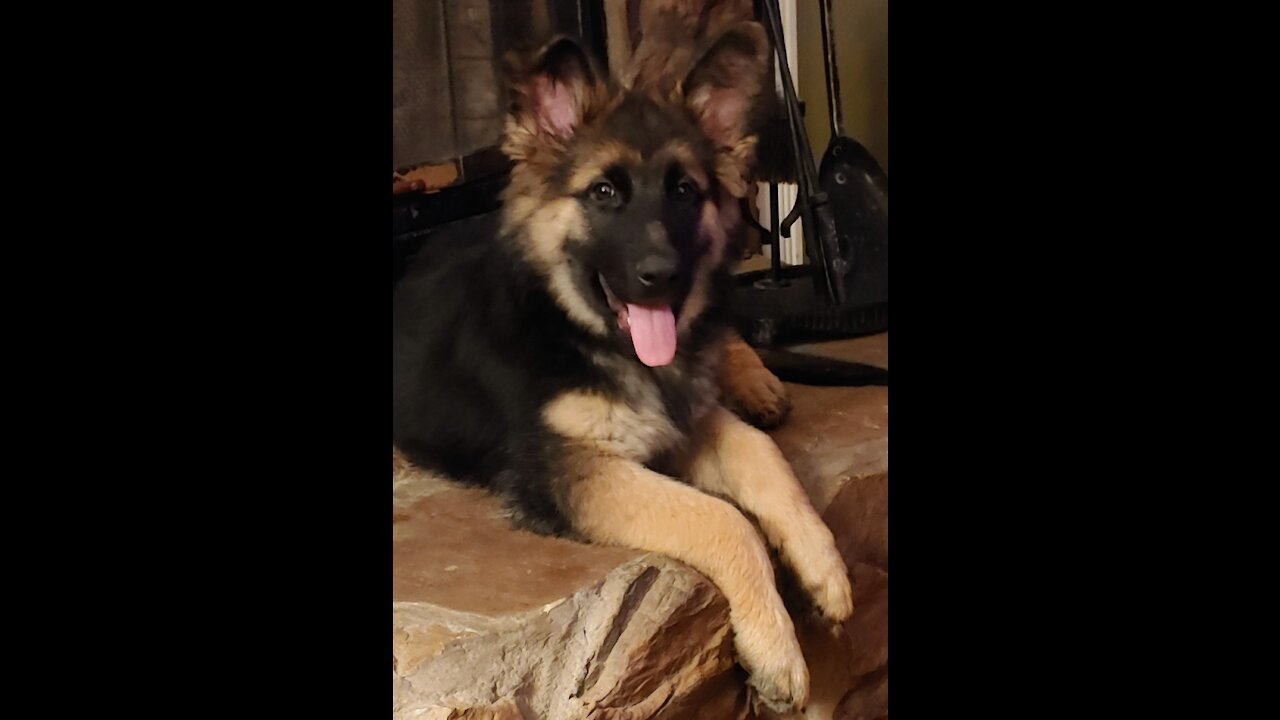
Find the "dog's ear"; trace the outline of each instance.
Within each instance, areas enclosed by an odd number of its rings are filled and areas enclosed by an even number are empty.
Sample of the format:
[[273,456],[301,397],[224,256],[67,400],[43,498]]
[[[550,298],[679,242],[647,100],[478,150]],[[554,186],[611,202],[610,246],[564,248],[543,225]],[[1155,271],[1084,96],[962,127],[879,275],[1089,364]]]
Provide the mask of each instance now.
[[717,146],[715,173],[724,190],[734,197],[743,197],[750,189],[748,181],[749,169],[755,157],[756,137],[753,130],[759,97],[765,86],[769,46],[762,26],[754,22],[742,22],[731,27],[718,37],[697,59],[678,89],[689,111],[703,130]]
[[767,67],[768,43],[762,27],[756,22],[742,22],[731,27],[719,36],[696,61],[681,85],[686,104],[704,131],[721,148],[732,148],[750,136],[751,115],[765,82]]
[[513,92],[511,113],[508,124],[508,144],[519,147],[536,138],[555,141],[566,141],[583,123],[588,121],[598,112],[608,96],[608,83],[587,52],[573,39],[562,37],[553,41],[531,56],[508,56],[510,82]]

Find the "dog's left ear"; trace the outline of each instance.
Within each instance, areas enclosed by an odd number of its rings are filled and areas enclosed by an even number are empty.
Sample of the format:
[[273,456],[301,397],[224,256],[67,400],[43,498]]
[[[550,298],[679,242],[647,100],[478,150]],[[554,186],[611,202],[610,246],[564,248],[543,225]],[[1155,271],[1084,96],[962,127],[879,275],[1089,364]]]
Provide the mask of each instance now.
[[719,36],[695,63],[681,85],[686,104],[706,134],[721,148],[732,148],[750,136],[750,116],[764,84],[767,67],[768,43],[762,27],[756,22],[743,22],[735,25]]

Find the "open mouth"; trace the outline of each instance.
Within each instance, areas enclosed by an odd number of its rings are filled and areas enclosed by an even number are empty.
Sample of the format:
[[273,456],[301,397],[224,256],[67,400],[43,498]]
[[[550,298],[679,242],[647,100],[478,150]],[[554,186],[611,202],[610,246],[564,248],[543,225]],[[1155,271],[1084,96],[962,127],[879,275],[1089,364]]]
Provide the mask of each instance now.
[[674,359],[677,342],[675,311],[670,304],[649,305],[623,302],[613,293],[603,275],[596,273],[609,307],[616,313],[618,325],[622,330],[629,332],[635,352],[642,362],[651,367],[665,366]]

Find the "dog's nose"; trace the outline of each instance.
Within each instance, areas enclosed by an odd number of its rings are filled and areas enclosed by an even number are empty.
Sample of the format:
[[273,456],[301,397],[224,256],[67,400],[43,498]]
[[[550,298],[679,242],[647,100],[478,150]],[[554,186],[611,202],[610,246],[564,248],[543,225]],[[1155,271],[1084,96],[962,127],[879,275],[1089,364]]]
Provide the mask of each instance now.
[[676,277],[678,270],[678,258],[662,255],[650,255],[639,262],[636,269],[641,284],[648,288],[660,288],[672,282]]

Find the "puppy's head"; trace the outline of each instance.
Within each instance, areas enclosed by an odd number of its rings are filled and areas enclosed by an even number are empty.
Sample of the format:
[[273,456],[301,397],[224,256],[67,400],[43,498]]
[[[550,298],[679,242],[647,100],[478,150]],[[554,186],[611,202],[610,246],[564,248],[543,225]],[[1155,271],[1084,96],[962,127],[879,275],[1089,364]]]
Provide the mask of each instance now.
[[737,200],[747,192],[746,174],[756,138],[749,133],[749,115],[763,84],[767,46],[760,26],[743,22],[722,34],[701,53],[681,82],[662,94],[627,90],[603,73],[578,43],[562,38],[515,65],[513,108],[507,120],[503,149],[515,163],[505,205],[505,227],[547,279],[554,298],[576,323],[596,334],[623,340],[646,365],[659,366],[671,362],[681,339],[708,305],[711,276],[728,261],[725,244],[738,223]]

